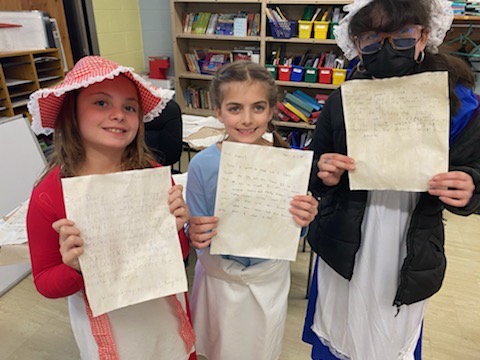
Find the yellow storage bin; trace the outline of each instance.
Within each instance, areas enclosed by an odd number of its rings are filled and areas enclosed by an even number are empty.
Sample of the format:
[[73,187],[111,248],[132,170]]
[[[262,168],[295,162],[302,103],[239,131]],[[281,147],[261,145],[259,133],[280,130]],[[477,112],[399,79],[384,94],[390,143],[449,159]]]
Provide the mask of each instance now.
[[317,39],[326,39],[327,37],[330,21],[314,21],[314,38]]
[[301,38],[311,38],[312,29],[313,23],[309,21],[302,20],[298,20],[298,37]]
[[333,69],[332,74],[332,84],[337,85],[339,85],[344,82],[346,78],[346,74],[347,70],[345,69]]

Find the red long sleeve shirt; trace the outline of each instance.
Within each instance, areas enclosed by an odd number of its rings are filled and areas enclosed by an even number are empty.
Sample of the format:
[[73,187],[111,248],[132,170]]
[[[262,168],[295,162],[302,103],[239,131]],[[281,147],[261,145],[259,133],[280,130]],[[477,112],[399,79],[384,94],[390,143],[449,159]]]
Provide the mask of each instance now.
[[[52,227],[53,222],[66,217],[64,201],[59,168],[55,168],[34,188],[30,199],[27,217],[27,229],[33,277],[37,290],[47,298],[59,298],[69,296],[84,288],[83,276],[72,268],[64,264],[59,249],[59,235]],[[180,241],[184,260],[188,254],[189,244],[182,229],[179,233]]]

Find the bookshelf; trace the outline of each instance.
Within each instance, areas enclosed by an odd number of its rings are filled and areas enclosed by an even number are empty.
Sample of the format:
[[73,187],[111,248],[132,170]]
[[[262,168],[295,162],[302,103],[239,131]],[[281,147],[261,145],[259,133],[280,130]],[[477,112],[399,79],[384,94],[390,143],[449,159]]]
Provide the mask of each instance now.
[[21,51],[9,52],[0,52],[0,117],[11,117],[15,115],[23,114],[28,115],[27,105],[30,94],[42,87],[52,86],[57,82],[62,80],[64,76],[63,67],[60,53],[58,49],[46,49],[44,50]]
[[[341,51],[336,45],[335,39],[328,38],[324,39],[312,38],[300,38],[296,37],[284,38],[277,38],[272,36],[267,19],[267,8],[279,7],[288,19],[295,20],[301,19],[305,6],[309,5],[325,7],[334,6],[340,7],[353,1],[346,0],[219,0],[188,1],[183,0],[170,0],[170,5],[172,21],[172,34],[175,76],[176,100],[185,114],[198,115],[213,115],[213,110],[195,108],[188,106],[185,91],[190,87],[207,89],[213,76],[189,71],[188,64],[184,54],[198,48],[208,49],[231,50],[237,47],[259,47],[259,63],[266,66],[270,53],[277,48],[282,47],[287,56],[300,55],[310,48],[312,52],[332,51],[340,55]],[[237,13],[242,11],[248,13],[260,13],[260,19],[259,34],[254,36],[243,36],[204,34],[192,34],[184,32],[184,22],[186,14],[191,13],[209,12],[214,13]],[[292,81],[285,81],[277,80],[276,82],[281,91],[292,92],[298,88],[311,96],[319,93],[328,95],[340,85],[335,85],[316,82]],[[315,127],[307,123],[300,123],[277,121],[275,123],[278,127],[311,130]]]

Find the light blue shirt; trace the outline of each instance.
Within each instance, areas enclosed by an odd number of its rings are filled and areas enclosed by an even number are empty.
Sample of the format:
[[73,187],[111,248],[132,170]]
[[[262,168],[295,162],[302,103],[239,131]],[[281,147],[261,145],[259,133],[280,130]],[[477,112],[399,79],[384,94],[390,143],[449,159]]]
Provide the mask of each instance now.
[[[218,148],[217,144],[214,144],[194,156],[190,162],[188,167],[186,193],[186,201],[190,209],[191,216],[214,216],[216,194],[221,152]],[[234,260],[246,266],[250,266],[268,260],[266,259],[226,255],[222,255],[222,258]],[[302,228],[302,236],[306,235],[306,228]]]

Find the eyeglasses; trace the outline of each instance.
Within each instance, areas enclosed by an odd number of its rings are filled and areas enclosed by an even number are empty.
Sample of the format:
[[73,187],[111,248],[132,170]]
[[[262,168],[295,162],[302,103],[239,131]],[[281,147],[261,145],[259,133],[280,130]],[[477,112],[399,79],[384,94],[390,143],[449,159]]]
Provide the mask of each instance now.
[[414,47],[420,39],[422,35],[423,29],[420,25],[410,25],[392,33],[374,32],[366,32],[355,36],[354,38],[357,46],[362,54],[373,54],[381,50],[384,44],[385,39],[387,39],[393,48],[399,50],[406,50]]

